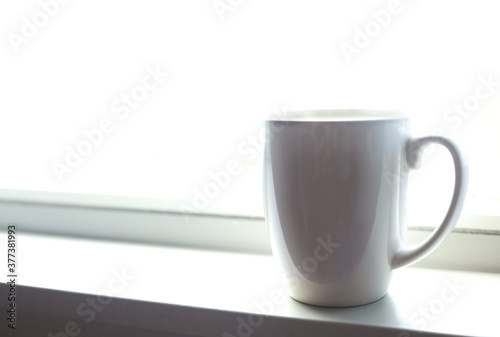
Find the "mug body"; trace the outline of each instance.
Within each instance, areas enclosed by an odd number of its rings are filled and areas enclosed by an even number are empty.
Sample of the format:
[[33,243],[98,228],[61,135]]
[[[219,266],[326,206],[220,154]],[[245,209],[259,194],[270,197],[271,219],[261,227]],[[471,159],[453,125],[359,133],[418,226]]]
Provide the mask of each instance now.
[[322,306],[336,307],[360,305],[376,301],[385,295],[389,285],[391,273],[390,261],[401,248],[406,227],[405,214],[407,179],[408,170],[405,164],[405,145],[409,139],[407,118],[401,115],[351,111],[325,111],[300,114],[283,120],[266,120],[266,127],[269,132],[265,150],[264,171],[265,209],[273,254],[278,260],[292,297],[301,302]]

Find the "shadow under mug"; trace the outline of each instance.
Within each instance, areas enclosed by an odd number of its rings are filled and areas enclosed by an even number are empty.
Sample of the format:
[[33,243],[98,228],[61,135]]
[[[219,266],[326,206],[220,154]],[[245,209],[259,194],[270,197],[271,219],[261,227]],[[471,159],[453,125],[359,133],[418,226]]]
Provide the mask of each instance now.
[[[434,250],[452,230],[458,219],[465,199],[468,177],[468,166],[459,148],[449,139],[438,137],[411,138],[408,128],[409,118],[399,113],[359,110],[328,110],[288,113],[285,118],[265,120],[268,137],[265,148],[264,173],[265,214],[268,225],[273,255],[277,259],[284,274],[291,297],[301,302],[319,306],[338,307],[367,304],[383,297],[388,290],[392,270],[414,263]],[[408,172],[417,167],[423,148],[432,143],[437,143],[449,150],[454,161],[455,181],[451,203],[443,222],[420,244],[409,246],[403,245],[406,228],[406,194]]]

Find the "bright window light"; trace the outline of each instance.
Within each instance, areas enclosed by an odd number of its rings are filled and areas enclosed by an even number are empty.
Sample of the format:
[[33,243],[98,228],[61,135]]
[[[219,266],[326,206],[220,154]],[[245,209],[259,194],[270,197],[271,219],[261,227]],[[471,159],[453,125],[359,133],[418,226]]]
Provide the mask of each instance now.
[[[293,110],[348,108],[385,109],[403,111],[411,116],[414,136],[437,134],[456,140],[466,153],[470,164],[470,186],[464,213],[495,214],[495,203],[500,202],[500,136],[497,129],[500,124],[500,44],[496,43],[500,26],[496,1],[420,1],[352,2],[226,1],[95,1],[4,1],[0,6],[0,20],[4,38],[0,48],[0,155],[0,189],[39,191],[145,198],[168,210],[263,216],[261,118]],[[410,176],[410,226],[435,226],[446,210],[454,180],[451,160],[443,149],[429,149],[421,169]]]

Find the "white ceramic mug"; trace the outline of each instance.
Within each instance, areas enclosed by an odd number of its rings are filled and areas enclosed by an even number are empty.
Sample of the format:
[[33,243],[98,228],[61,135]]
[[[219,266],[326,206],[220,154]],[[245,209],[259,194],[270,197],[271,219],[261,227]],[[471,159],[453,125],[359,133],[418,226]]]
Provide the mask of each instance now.
[[[387,293],[392,270],[415,262],[431,252],[442,242],[455,225],[462,209],[467,189],[468,167],[460,150],[451,140],[440,137],[411,138],[408,129],[409,118],[397,113],[355,110],[331,110],[289,113],[283,120],[266,120],[266,127],[269,132],[265,150],[264,171],[265,211],[269,229],[273,255],[277,258],[287,280],[290,295],[298,301],[319,306],[339,307],[365,304],[378,300]],[[455,185],[451,203],[444,220],[424,242],[414,246],[404,246],[404,235],[406,228],[406,196],[408,172],[417,167],[423,148],[432,143],[442,144],[451,153],[455,168]]]

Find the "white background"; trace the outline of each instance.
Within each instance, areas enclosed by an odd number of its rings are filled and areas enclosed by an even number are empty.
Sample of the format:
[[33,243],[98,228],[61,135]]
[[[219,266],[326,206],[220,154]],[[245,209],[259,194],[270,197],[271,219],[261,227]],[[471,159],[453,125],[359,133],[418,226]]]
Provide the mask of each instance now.
[[[399,1],[399,13],[391,15],[390,22],[371,37],[368,44],[347,60],[340,47],[343,42],[353,45],[358,29],[363,30],[375,20],[371,13],[387,9],[391,1],[275,1],[251,0],[214,2],[227,4],[232,10],[220,14],[212,1],[74,1],[58,5],[57,12],[26,42],[14,48],[12,34],[22,35],[25,18],[33,23],[33,16],[42,10],[38,1],[3,2],[0,6],[0,153],[0,188],[161,198],[174,200],[174,205],[192,205],[197,190],[202,191],[211,180],[210,173],[223,170],[232,159],[240,164],[241,172],[202,209],[235,214],[262,215],[261,151],[253,160],[242,153],[241,148],[251,149],[250,138],[259,134],[261,118],[276,111],[328,108],[360,108],[400,110],[412,116],[414,135],[421,136],[440,132],[457,141],[469,156],[471,175],[467,208],[471,213],[478,202],[500,198],[500,173],[499,126],[500,85],[466,117],[452,113],[445,118],[444,113],[473,94],[483,78],[500,82],[500,56],[498,6],[496,1]],[[413,174],[410,192],[410,225],[434,225],[446,208],[453,183],[451,160],[444,151],[437,150],[424,161],[422,170]],[[84,137],[81,132],[97,127],[104,117],[112,120],[116,128],[59,182],[52,166],[54,162],[66,163],[67,146],[74,148]],[[170,72],[168,76],[124,121],[111,108],[113,102],[142,82],[148,66]]]

